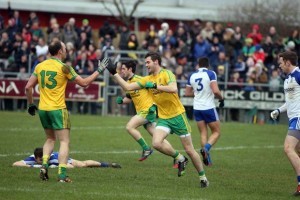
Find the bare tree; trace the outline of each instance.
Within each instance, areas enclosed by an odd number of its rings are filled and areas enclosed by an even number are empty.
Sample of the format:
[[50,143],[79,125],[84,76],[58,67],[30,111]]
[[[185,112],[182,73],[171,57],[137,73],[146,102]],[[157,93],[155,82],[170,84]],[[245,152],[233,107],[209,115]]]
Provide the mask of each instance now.
[[[105,1],[106,0],[99,0],[97,1],[101,2],[105,9],[114,17],[125,24],[128,28],[133,22],[133,15],[134,13],[137,9],[139,5],[145,1],[146,0],[137,0],[134,2],[130,11],[127,11],[126,7],[124,3],[124,0],[113,0],[112,2],[114,6],[118,13],[118,15],[109,7]],[[127,5],[129,4],[127,3],[126,3]]]
[[299,16],[300,0],[256,0],[254,1],[244,1],[241,3],[225,8],[221,9],[219,12],[221,18],[227,21],[236,22],[245,24],[249,23],[266,24],[271,24],[283,30],[286,27],[299,26]]

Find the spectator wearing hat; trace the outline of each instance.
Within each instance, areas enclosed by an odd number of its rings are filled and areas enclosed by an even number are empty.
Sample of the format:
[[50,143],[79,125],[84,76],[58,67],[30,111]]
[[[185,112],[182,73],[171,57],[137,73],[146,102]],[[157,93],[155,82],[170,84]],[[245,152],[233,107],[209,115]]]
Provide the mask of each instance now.
[[91,40],[92,38],[92,28],[89,24],[89,20],[87,19],[83,19],[82,21],[82,25],[80,29],[81,29],[81,33],[84,32],[85,32],[88,40]]
[[[116,33],[114,29],[109,23],[108,21],[105,21],[102,27],[100,27],[98,37],[99,35],[99,43],[101,47],[104,45],[105,39],[110,38],[112,40],[116,37]],[[128,39],[126,36],[126,40]]]
[[253,42],[252,41],[253,45],[255,45],[260,44],[262,40],[263,36],[262,35],[259,31],[260,28],[259,27],[257,24],[254,24],[252,27],[252,32],[250,32],[247,36],[247,38],[251,38]]
[[256,49],[254,45],[253,44],[253,39],[251,38],[246,38],[245,40],[245,44],[242,49],[243,57],[244,55],[245,60],[247,60],[247,58],[252,57]]

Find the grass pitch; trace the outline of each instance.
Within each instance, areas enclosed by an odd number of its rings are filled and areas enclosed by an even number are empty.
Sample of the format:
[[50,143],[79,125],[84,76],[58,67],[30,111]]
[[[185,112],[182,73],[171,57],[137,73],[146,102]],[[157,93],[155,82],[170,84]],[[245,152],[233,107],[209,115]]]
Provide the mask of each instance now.
[[[187,167],[186,175],[182,177],[177,177],[177,170],[172,168],[173,159],[156,151],[146,160],[142,162],[138,161],[141,151],[140,147],[126,131],[124,127],[130,117],[108,117],[81,115],[71,115],[72,128],[71,133],[70,157],[80,160],[92,159],[102,161],[117,162],[122,165],[122,169],[83,168],[69,169],[68,174],[73,180],[72,184],[56,183],[57,169],[49,169],[50,180],[46,183],[39,180],[39,170],[34,168],[16,168],[10,166],[14,161],[21,160],[31,154],[34,148],[43,145],[45,136],[37,115],[33,117],[24,112],[0,112],[0,199],[90,199],[114,199],[130,200],[135,199],[140,200],[155,199],[162,200],[166,199],[179,200],[184,199],[189,200],[208,199],[236,199],[251,200],[256,199],[294,199],[292,194],[296,186],[296,176],[283,151],[283,143],[286,133],[287,125],[257,125],[237,123],[223,123],[221,127],[222,135],[217,144],[212,148],[211,152],[213,167],[205,167],[206,173],[211,185],[204,189],[200,189],[198,176],[190,161]],[[193,143],[198,152],[200,145],[200,138],[195,122],[191,120]],[[184,153],[178,137],[171,134],[167,139],[171,142],[174,147]],[[151,144],[151,137],[141,128],[142,133],[149,144]],[[54,151],[58,150],[57,144]]]

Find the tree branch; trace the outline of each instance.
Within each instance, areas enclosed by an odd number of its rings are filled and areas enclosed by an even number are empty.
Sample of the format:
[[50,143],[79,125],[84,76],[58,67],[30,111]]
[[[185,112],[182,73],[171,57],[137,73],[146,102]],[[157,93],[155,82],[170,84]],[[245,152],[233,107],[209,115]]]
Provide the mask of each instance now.
[[104,1],[105,0],[100,0],[100,1],[105,9],[114,17],[116,17],[111,9],[108,7],[107,6]]
[[133,8],[130,13],[129,16],[131,18],[136,10],[139,4],[140,4],[144,2],[144,0],[138,0],[134,3]]

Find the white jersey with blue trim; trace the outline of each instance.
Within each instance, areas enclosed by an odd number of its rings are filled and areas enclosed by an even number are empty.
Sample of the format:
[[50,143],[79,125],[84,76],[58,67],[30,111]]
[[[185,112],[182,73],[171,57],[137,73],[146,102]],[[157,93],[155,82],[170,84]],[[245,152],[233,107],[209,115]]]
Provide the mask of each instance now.
[[[59,165],[58,158],[58,152],[55,152],[51,154],[48,162],[49,165],[53,165],[57,166]],[[23,160],[24,161],[26,165],[32,165],[37,164],[36,159],[35,161],[35,157],[34,155],[30,155],[30,156]],[[71,163],[71,159],[68,159],[68,163],[72,164]]]
[[300,117],[300,70],[297,66],[290,74],[288,74],[284,82],[284,88],[285,98],[287,109],[287,115],[289,119],[291,119],[295,117]]
[[215,105],[214,99],[215,97],[213,91],[211,90],[210,83],[214,81],[217,81],[217,77],[215,72],[206,68],[200,68],[199,70],[190,75],[188,79],[187,86],[193,87],[194,95],[194,99],[193,108],[196,110],[206,110],[217,107]]

